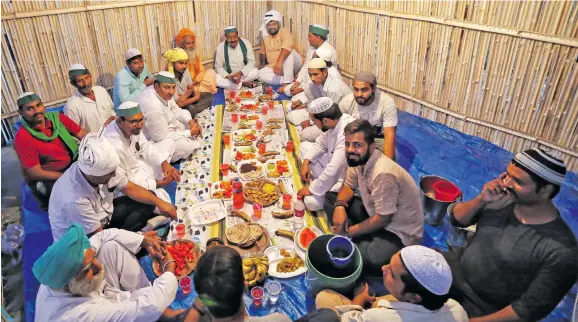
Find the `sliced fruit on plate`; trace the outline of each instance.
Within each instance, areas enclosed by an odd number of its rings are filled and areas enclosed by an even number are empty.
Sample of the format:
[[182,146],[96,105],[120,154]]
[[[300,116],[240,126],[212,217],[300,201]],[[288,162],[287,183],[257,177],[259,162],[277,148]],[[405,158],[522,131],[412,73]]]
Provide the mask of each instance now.
[[307,227],[305,227],[298,233],[297,240],[299,245],[302,249],[307,250],[312,241],[317,237],[317,233]]

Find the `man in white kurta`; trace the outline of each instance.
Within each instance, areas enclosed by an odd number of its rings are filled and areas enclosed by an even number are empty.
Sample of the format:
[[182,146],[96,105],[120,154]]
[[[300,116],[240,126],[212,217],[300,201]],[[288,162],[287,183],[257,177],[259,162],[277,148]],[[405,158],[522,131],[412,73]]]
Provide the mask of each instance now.
[[[88,239],[79,224],[71,226],[61,240],[52,245],[34,265],[33,272],[41,283],[36,300],[36,322],[71,321],[113,322],[156,321],[175,298],[178,283],[173,271],[168,269],[151,285],[134,255],[142,248],[152,247],[151,237],[118,229],[108,229],[100,232]],[[74,280],[87,280],[102,283],[93,285],[95,289],[88,294],[72,294],[70,284]],[[93,279],[88,280],[89,274]]]
[[304,196],[304,202],[307,208],[312,211],[316,211],[322,209],[325,195],[328,191],[338,191],[345,175],[347,167],[344,145],[345,140],[344,129],[346,125],[355,120],[353,117],[347,114],[342,114],[337,105],[329,98],[324,97],[314,100],[309,104],[308,109],[315,126],[320,128],[321,133],[317,138],[314,143],[306,142],[301,143],[300,148],[299,155],[302,161],[301,174],[302,180],[311,180],[311,183],[298,191],[299,194]]
[[[337,77],[329,73],[326,63],[322,58],[314,58],[309,63],[309,74],[312,80],[306,86],[305,91],[306,101],[309,102],[321,97],[327,97],[337,104],[346,96],[351,93],[351,89],[342,80],[340,76]],[[304,120],[299,123],[303,128],[300,132],[300,138],[302,142],[313,142],[321,133],[320,129],[310,124],[309,120]],[[306,112],[305,105],[300,101],[294,101],[291,106],[298,110],[290,112],[289,118],[294,122],[297,122],[305,117]]]
[[238,36],[238,29],[234,26],[225,27],[225,36],[226,40],[222,42],[217,46],[214,66],[216,73],[217,86],[226,89],[240,89],[243,84],[249,87],[255,79],[259,76],[259,72],[255,65],[255,58],[253,48],[249,41]]
[[119,167],[126,173],[129,180],[149,191],[154,191],[155,194],[167,202],[171,202],[168,194],[162,187],[175,180],[180,180],[180,172],[169,164],[175,149],[175,143],[170,139],[166,139],[156,143],[149,142],[142,132],[143,125],[145,121],[139,105],[135,102],[127,101],[118,106],[118,118],[106,127],[103,134],[110,142],[114,146],[120,161]]
[[[311,80],[308,73],[308,64],[311,59],[315,58],[315,53],[321,50],[323,50],[329,53],[328,58],[323,60],[330,61],[335,68],[337,65],[337,51],[328,43],[327,38],[329,31],[325,26],[317,24],[309,26],[308,40],[310,44],[308,48],[306,59],[299,72],[296,79],[293,83],[284,86],[279,90],[284,92],[287,96],[292,97],[291,101],[298,100],[305,102],[305,95],[303,92],[305,87]],[[316,57],[321,57],[318,53]]]
[[89,132],[97,132],[104,126],[111,122],[115,117],[112,99],[104,87],[93,85],[92,76],[86,67],[80,64],[73,64],[68,71],[70,82],[76,89],[65,105],[64,110],[64,114],[81,126],[84,129]]
[[147,87],[140,96],[136,100],[140,107],[146,120],[143,130],[146,138],[151,141],[157,143],[169,138],[175,142],[175,150],[171,159],[171,163],[189,157],[201,144],[194,138],[201,134],[200,128],[189,112],[179,107],[173,98],[176,84],[174,74],[164,71],[158,73],[155,77],[155,81],[154,85]]

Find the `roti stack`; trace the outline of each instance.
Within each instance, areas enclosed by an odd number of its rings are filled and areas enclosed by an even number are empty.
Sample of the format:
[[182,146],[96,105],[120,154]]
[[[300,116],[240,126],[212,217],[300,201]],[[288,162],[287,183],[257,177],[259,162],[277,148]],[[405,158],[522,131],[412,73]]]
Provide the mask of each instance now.
[[226,234],[227,240],[232,243],[244,248],[252,246],[255,242],[261,238],[263,234],[263,230],[260,225],[253,223],[240,223],[227,229]]

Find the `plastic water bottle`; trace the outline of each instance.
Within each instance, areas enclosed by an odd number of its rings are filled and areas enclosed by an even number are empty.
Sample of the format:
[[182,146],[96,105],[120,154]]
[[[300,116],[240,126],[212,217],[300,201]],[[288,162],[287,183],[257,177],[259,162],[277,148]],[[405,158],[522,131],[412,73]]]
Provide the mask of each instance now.
[[243,193],[242,184],[239,180],[239,178],[235,178],[235,179],[232,185],[233,195],[233,205],[234,209],[242,209],[244,206],[244,197]]
[[297,231],[304,227],[304,222],[305,206],[303,202],[303,196],[299,195],[298,194],[297,200],[294,205],[294,230]]

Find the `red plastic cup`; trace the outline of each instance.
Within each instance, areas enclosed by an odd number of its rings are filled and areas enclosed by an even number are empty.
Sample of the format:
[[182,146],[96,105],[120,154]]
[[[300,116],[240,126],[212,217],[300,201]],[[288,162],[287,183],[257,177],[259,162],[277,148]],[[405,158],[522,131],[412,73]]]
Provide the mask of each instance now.
[[291,205],[292,199],[292,195],[290,194],[283,194],[283,201],[282,208],[285,210],[290,210],[292,209]]
[[220,165],[221,169],[221,172],[223,177],[226,177],[228,175],[229,165],[227,164],[222,164]]
[[262,113],[263,115],[267,115],[268,113],[268,106],[264,105],[263,107],[262,105]]
[[236,104],[240,104],[241,102],[241,98],[242,97],[239,96],[235,97],[235,102]]
[[181,223],[176,226],[177,237],[179,238],[183,238],[185,235],[185,224]]
[[231,117],[233,123],[237,123],[238,121],[238,115],[237,113],[233,113],[232,112]]
[[458,187],[454,184],[450,182],[442,181],[438,181],[432,185],[435,190],[435,199],[444,202],[452,202],[456,200],[459,196],[461,192]]
[[231,134],[227,133],[223,135],[223,143],[228,146],[229,144],[230,146],[230,135]]
[[188,276],[183,276],[179,281],[179,286],[180,286],[183,293],[185,294],[189,294],[191,290],[191,278]]
[[253,298],[253,302],[256,307],[261,307],[262,303],[262,299],[264,294],[264,291],[262,287],[256,286],[257,287],[253,287],[251,291],[251,297]]
[[256,220],[260,220],[262,217],[262,211],[263,207],[262,204],[258,203],[254,203],[253,206],[253,218]]
[[286,151],[290,153],[292,153],[294,150],[294,143],[290,141],[288,143],[287,141],[286,147]]
[[259,143],[258,146],[259,154],[261,154],[261,155],[265,153],[266,149],[266,144],[264,143]]
[[234,99],[236,95],[236,92],[232,90],[230,91],[229,92],[229,97],[232,99]]
[[267,102],[268,108],[271,110],[275,109],[274,108],[275,102],[272,100],[271,100]]
[[267,95],[272,96],[273,94],[273,90],[271,86],[269,86],[268,88],[267,86],[266,93]]
[[256,122],[256,126],[257,130],[262,130],[263,124],[261,120],[257,120]]

